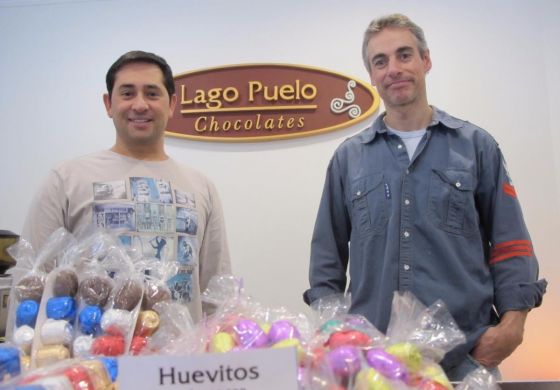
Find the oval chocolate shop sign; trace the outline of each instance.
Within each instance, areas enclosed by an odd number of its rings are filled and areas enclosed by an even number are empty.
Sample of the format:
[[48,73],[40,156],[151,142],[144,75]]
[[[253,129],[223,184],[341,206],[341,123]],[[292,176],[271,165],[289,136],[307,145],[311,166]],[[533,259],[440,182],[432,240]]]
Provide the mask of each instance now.
[[318,68],[300,65],[282,64],[243,64],[196,70],[174,76],[179,105],[168,122],[167,135],[203,141],[247,142],[252,141],[267,141],[314,135],[345,128],[368,118],[378,109],[380,100],[376,90],[370,85],[352,77]]

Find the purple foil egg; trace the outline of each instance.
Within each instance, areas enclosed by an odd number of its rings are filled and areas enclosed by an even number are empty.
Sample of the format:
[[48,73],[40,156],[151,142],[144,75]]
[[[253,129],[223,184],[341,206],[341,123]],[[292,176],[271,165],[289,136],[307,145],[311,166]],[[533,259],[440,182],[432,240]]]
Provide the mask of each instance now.
[[259,348],[266,347],[269,343],[269,339],[267,335],[261,327],[254,321],[247,319],[242,319],[237,322],[233,328],[236,336],[239,346],[244,349],[255,348]]
[[346,325],[356,329],[365,328],[367,328],[371,326],[365,318],[360,316],[354,315],[349,315],[345,320]]
[[354,374],[359,371],[361,367],[360,356],[360,352],[358,348],[351,346],[340,346],[328,352],[326,357],[330,367],[336,375],[343,376],[349,376]]
[[408,371],[403,363],[398,360],[395,356],[390,354],[381,348],[375,348],[370,350],[366,354],[366,359],[369,366],[375,369],[387,378],[398,380],[407,382],[408,377]]
[[293,324],[286,320],[278,320],[273,323],[270,328],[268,336],[272,344],[276,343],[283,340],[293,338],[298,339],[302,338],[297,328]]

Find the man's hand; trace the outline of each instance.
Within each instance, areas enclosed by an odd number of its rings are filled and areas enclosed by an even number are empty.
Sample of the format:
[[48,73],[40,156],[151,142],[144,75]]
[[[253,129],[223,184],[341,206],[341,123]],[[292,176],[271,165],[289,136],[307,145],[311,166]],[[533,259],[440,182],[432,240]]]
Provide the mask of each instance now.
[[523,339],[524,326],[528,311],[524,311],[509,311],[503,314],[499,324],[490,328],[480,337],[471,353],[472,357],[487,368],[492,368],[496,367],[516,349],[521,343]]

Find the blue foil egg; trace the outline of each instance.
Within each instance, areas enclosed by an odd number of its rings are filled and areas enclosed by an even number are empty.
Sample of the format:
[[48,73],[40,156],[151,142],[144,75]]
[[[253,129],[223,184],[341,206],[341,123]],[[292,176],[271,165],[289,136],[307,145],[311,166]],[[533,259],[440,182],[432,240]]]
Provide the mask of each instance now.
[[21,372],[20,357],[20,353],[18,349],[14,347],[0,346],[0,378],[14,377],[20,374]]
[[80,311],[79,316],[79,328],[82,334],[91,335],[99,334],[101,330],[100,324],[102,315],[102,311],[100,307],[95,305],[87,305]]
[[61,297],[53,297],[48,300],[46,309],[47,313],[47,317],[52,319],[59,320],[66,320],[72,324],[76,316],[76,302],[73,297],[65,296]]
[[23,300],[18,306],[16,310],[16,326],[19,327],[25,325],[27,325],[34,328],[36,321],[39,309],[39,305],[36,301],[32,300]]
[[107,371],[108,372],[112,382],[115,382],[118,376],[118,361],[116,358],[106,357],[100,357],[101,362],[104,364]]

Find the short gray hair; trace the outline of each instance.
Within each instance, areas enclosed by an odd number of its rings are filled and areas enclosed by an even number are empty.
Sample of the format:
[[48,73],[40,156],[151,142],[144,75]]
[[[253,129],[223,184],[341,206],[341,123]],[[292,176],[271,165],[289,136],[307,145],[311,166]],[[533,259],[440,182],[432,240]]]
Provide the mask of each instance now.
[[369,73],[371,70],[371,64],[369,64],[367,49],[368,44],[371,38],[376,34],[382,31],[383,29],[391,27],[396,28],[403,28],[409,30],[416,38],[420,54],[422,57],[428,49],[427,43],[422,28],[416,24],[406,16],[402,14],[395,13],[372,20],[368,26],[364,34],[362,49],[362,54],[364,63]]

